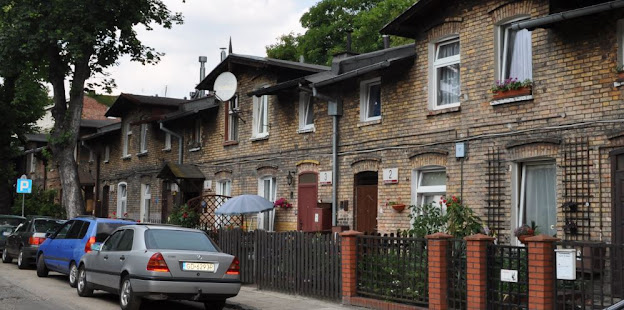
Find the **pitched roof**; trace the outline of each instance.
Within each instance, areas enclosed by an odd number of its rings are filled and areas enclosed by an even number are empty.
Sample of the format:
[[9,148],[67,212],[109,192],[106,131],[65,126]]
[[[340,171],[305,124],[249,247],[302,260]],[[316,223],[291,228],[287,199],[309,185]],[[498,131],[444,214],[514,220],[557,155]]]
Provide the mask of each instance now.
[[93,128],[98,128],[112,124],[121,122],[117,119],[81,119],[80,123],[80,127]]
[[180,106],[180,110],[172,113],[166,114],[158,121],[163,123],[183,118],[189,116],[197,114],[199,112],[218,107],[219,103],[216,101],[214,96],[205,97],[187,101],[187,102]]
[[182,99],[166,97],[150,96],[137,95],[133,94],[122,93],[115,102],[109,109],[106,113],[105,116],[121,117],[126,111],[132,107],[137,106],[150,106],[159,107],[176,108],[182,103],[187,101],[186,99]]
[[329,70],[329,67],[320,65],[296,62],[271,58],[237,54],[230,54],[207,75],[206,78],[197,85],[197,89],[212,89],[215,80],[219,74],[228,70],[229,64],[239,64],[257,67],[270,67],[297,72],[303,75]]
[[379,31],[384,34],[394,35],[413,38],[415,34],[423,30],[424,30],[424,23],[431,20],[431,12],[436,11],[449,5],[450,0],[420,0],[414,4],[404,12],[386,25]]
[[205,178],[204,174],[201,172],[197,166],[190,164],[179,164],[170,162],[165,164],[157,176],[157,178],[170,180],[175,179],[193,179],[204,180]]
[[89,140],[109,134],[111,134],[117,131],[121,131],[121,122],[116,122],[118,123],[115,123],[97,128],[97,132],[95,133],[83,136],[79,139],[84,140]]

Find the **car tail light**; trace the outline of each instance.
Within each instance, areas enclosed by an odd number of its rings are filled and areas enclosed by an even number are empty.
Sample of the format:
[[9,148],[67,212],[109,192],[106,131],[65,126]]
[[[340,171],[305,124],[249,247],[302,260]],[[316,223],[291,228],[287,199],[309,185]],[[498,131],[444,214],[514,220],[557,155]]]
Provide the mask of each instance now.
[[45,240],[47,238],[37,237],[32,236],[30,237],[29,238],[29,244],[32,245],[38,245],[42,244]]
[[94,237],[90,237],[85,246],[85,253],[89,253],[91,250],[91,246],[96,242],[96,238]]
[[147,266],[147,270],[149,271],[160,272],[168,272],[170,271],[161,253],[157,253],[153,254],[148,262]]
[[240,265],[239,261],[237,257],[234,257],[234,259],[226,272],[227,275],[240,275]]

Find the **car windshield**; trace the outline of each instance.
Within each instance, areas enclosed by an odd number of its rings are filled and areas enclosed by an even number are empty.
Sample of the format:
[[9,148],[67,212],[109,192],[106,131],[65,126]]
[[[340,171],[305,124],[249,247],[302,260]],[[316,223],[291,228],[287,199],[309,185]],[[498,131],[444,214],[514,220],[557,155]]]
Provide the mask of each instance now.
[[171,250],[188,250],[197,251],[218,252],[211,240],[202,232],[162,229],[150,229],[145,232],[146,248],[148,249]]
[[128,225],[127,223],[117,223],[101,222],[97,224],[97,228],[95,238],[96,236],[96,242],[104,242],[109,235],[117,228],[121,226]]
[[25,221],[24,219],[16,218],[0,218],[0,225],[18,226],[20,224]]
[[65,221],[49,219],[38,219],[34,221],[34,228],[35,232],[39,233],[52,232],[56,231]]

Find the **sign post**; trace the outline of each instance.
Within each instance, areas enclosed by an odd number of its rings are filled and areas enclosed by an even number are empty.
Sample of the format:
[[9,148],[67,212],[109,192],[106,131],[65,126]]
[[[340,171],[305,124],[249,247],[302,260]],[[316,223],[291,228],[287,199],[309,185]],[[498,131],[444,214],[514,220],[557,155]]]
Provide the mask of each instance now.
[[25,194],[30,194],[32,191],[32,180],[28,179],[26,175],[22,175],[17,181],[17,183],[16,190],[18,194],[21,193],[23,194],[22,205],[22,216],[24,216],[24,210]]

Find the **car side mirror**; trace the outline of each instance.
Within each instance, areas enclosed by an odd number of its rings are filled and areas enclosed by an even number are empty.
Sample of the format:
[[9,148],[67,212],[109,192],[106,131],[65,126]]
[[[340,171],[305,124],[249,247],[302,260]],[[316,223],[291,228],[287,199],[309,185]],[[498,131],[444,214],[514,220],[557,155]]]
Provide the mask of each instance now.
[[91,245],[91,250],[97,252],[99,252],[101,249],[101,245],[103,244],[99,243],[94,243],[92,244]]

